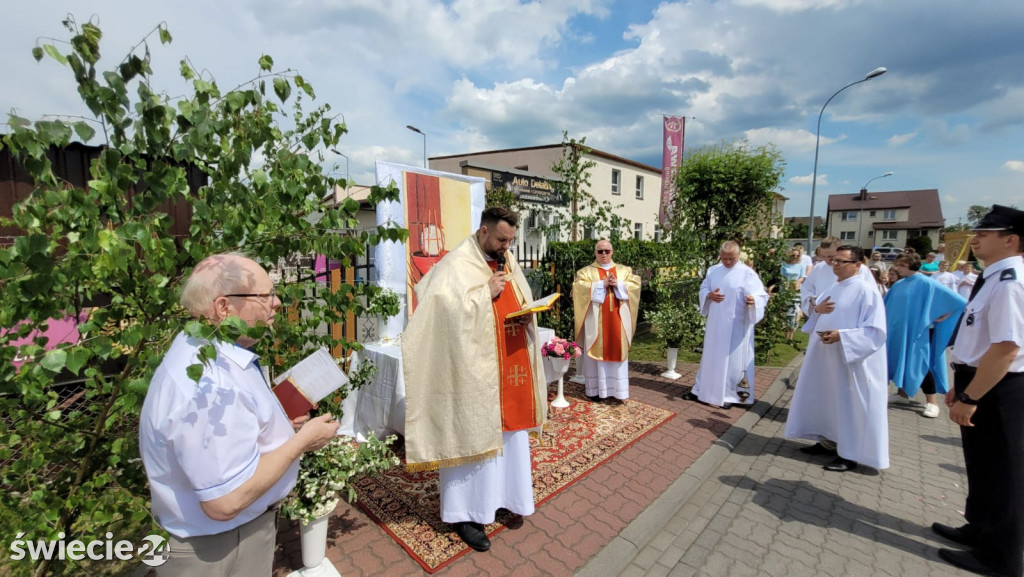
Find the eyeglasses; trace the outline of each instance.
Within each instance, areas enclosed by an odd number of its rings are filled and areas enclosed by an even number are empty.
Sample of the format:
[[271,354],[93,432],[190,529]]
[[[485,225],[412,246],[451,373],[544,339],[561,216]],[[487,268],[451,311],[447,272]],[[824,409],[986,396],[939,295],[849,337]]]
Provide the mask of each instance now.
[[602,249],[600,250],[599,250],[594,251],[598,254],[609,254],[613,251],[609,249]]
[[858,263],[861,261],[855,260],[845,260],[832,258],[831,261],[834,264],[853,264]]
[[223,295],[226,297],[253,298],[259,298],[262,302],[266,303],[272,301],[275,296],[276,298],[276,289],[268,293],[236,293]]

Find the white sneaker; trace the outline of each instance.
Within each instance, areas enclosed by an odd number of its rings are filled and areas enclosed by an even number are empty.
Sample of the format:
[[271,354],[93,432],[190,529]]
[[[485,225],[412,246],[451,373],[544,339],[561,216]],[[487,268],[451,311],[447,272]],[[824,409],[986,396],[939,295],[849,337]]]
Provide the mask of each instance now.
[[940,410],[937,404],[927,403],[922,413],[923,417],[933,418],[937,418],[940,414]]

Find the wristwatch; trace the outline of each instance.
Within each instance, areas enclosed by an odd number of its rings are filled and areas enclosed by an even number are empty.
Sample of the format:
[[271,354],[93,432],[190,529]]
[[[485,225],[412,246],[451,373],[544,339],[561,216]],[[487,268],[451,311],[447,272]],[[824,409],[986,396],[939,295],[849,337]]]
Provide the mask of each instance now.
[[964,392],[961,392],[956,394],[956,400],[959,402],[967,405],[976,406],[978,405],[978,400],[973,399]]

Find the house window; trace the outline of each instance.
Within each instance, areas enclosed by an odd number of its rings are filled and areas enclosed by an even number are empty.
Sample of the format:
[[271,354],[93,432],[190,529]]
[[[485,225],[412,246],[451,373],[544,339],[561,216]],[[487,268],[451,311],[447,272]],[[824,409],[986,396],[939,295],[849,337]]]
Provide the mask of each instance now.
[[928,236],[928,230],[908,230],[908,238],[914,238],[922,236]]
[[593,227],[591,226],[585,226],[584,231],[584,238],[587,239],[594,239],[595,237],[595,231]]
[[867,234],[868,237],[872,237],[874,236],[874,232],[873,230],[869,230]]
[[883,211],[883,220],[887,220],[889,221],[896,220],[896,209],[887,209]]
[[636,178],[636,199],[644,199],[644,181],[643,176],[637,175]]
[[882,240],[898,240],[898,230],[882,230]]
[[612,169],[611,186],[611,192],[613,195],[617,195],[621,194],[620,188],[621,182],[621,171],[617,169]]
[[643,223],[634,223],[634,238],[638,240],[642,240],[643,230]]
[[610,232],[610,236],[611,240],[618,240],[621,236],[621,221],[619,215],[612,215],[610,225],[611,228]]
[[654,233],[654,241],[657,242],[661,242],[663,237],[663,231],[659,228],[661,227],[657,227]]
[[841,214],[841,221],[857,221],[857,212],[853,211],[843,211]]
[[853,231],[840,231],[840,240],[855,240],[856,233]]
[[538,211],[531,211],[527,220],[527,229],[536,229],[538,225]]
[[872,210],[869,214],[872,218],[876,217],[876,212],[878,211]]

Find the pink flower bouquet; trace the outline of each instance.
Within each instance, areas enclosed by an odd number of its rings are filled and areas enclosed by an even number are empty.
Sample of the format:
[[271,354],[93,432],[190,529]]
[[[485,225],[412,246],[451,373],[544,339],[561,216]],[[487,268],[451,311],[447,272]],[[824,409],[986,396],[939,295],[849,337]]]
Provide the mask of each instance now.
[[543,356],[558,358],[569,360],[574,357],[578,357],[582,355],[582,348],[574,341],[570,341],[558,337],[554,337],[549,341],[542,345],[542,352]]

